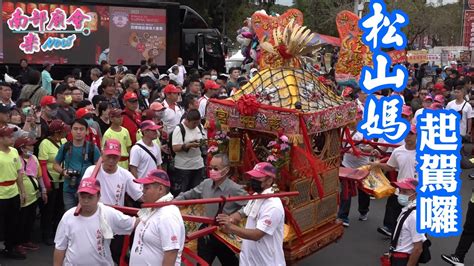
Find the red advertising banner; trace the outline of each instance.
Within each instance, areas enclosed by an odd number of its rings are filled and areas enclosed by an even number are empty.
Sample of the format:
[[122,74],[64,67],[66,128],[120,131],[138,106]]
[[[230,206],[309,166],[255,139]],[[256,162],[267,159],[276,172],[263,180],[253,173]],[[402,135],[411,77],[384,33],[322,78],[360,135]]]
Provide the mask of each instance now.
[[474,10],[466,10],[464,14],[464,27],[463,46],[466,46],[470,48],[470,49],[474,49]]
[[402,64],[406,62],[407,60],[406,51],[404,50],[395,50],[388,52],[388,54],[392,60],[392,64]]

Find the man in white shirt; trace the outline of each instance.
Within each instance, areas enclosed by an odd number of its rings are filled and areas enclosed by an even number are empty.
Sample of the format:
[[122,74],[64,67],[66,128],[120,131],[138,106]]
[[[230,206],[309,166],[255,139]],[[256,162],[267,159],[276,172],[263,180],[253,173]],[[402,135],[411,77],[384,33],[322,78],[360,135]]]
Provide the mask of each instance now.
[[136,218],[127,216],[112,208],[99,203],[100,195],[100,186],[98,180],[91,178],[86,178],[81,181],[78,189],[79,201],[82,210],[78,216],[74,216],[76,206],[65,213],[60,222],[55,237],[54,266],[69,265],[114,265],[109,246],[113,235],[130,235],[138,221]]
[[[282,201],[278,198],[261,199],[249,201],[247,205],[240,211],[229,216],[225,214],[219,214],[216,219],[224,228],[228,232],[236,235],[243,239],[240,254],[240,265],[245,266],[264,265],[281,266],[286,265],[283,249],[284,211]],[[253,191],[258,194],[273,194],[272,186],[276,175],[276,169],[272,164],[265,162],[256,164],[254,169],[246,173],[252,178],[250,184]],[[242,228],[237,225],[241,218],[247,216],[246,228]]]
[[180,122],[181,118],[184,114],[184,110],[177,104],[177,102],[182,92],[179,88],[169,83],[163,90],[166,98],[163,102],[163,106],[166,107],[162,120],[163,121],[164,129],[168,134],[172,134],[172,133],[176,127]]
[[101,77],[101,72],[98,68],[95,68],[91,69],[90,77],[92,81],[89,92],[88,99],[88,100],[92,102],[93,97],[97,95],[98,95],[98,88],[101,84],[103,79],[103,77]]
[[455,87],[454,92],[455,100],[449,102],[446,107],[447,110],[453,110],[459,113],[461,117],[460,129],[460,133],[462,137],[468,139],[466,140],[471,140],[472,116],[473,118],[472,111],[472,106],[465,99],[465,93],[464,88],[461,84]]
[[179,70],[177,77],[177,83],[182,86],[184,82],[186,74],[187,74],[186,70],[183,64],[183,59],[180,57],[177,58],[177,63],[168,69],[167,73],[172,73],[172,68],[175,66],[177,66]]
[[[184,247],[185,235],[184,223],[179,209],[174,205],[169,205],[159,208],[151,208],[141,209],[138,213],[140,221],[137,227],[132,248],[130,252],[130,265],[148,265],[177,266],[181,265],[181,255]],[[170,192],[170,181],[166,172],[160,169],[154,169],[144,178],[136,179],[135,182],[143,185],[144,199],[145,203],[163,202],[172,201],[173,197]]]
[[[394,266],[418,265],[419,258],[423,250],[423,242],[427,240],[426,236],[417,232],[416,193],[416,188],[418,185],[418,181],[413,178],[407,178],[393,184],[399,189],[397,197],[398,203],[403,206],[402,211],[397,220],[396,228],[394,232],[394,236],[392,238],[392,246],[394,249],[391,256],[391,265]],[[395,239],[397,230],[400,231],[398,239]]]
[[142,178],[146,176],[150,171],[161,167],[162,161],[161,154],[161,150],[159,146],[154,142],[158,137],[158,130],[161,129],[161,126],[157,125],[151,120],[144,120],[140,125],[140,129],[143,135],[141,140],[136,143],[131,149],[130,154],[130,171],[135,178]]
[[[397,180],[399,182],[407,178],[413,178],[417,179],[417,174],[416,167],[417,163],[416,154],[416,125],[412,124],[410,131],[405,139],[405,145],[399,147],[394,149],[387,163],[375,162],[371,163],[371,167],[378,167],[387,172],[394,171],[398,171]],[[396,224],[396,220],[400,213],[402,208],[401,204],[398,204],[396,195],[391,195],[387,200],[386,208],[383,222],[384,226],[377,229],[378,232],[386,236],[391,236]]]
[[172,192],[178,194],[189,190],[200,184],[204,176],[204,162],[201,151],[201,141],[203,138],[203,132],[200,124],[201,118],[198,110],[190,110],[186,115],[185,120],[175,128],[172,137],[172,148],[175,154],[174,161],[175,168]]
[[[117,165],[121,157],[121,145],[119,141],[115,139],[110,139],[105,141],[102,156],[102,164],[96,178],[101,183],[101,196],[100,200],[103,204],[123,206],[125,205],[125,192],[135,201],[142,201],[143,194],[140,185],[133,182],[135,178],[130,172]],[[112,240],[110,245],[113,261],[118,264],[119,263],[123,242],[123,236],[117,236]],[[92,173],[95,166],[89,166],[84,173],[84,177],[89,177]]]
[[422,114],[424,110],[428,110],[432,104],[433,103],[433,99],[430,95],[426,95],[422,103],[423,107],[419,109],[415,112],[414,118],[412,121],[413,124],[416,124],[418,116]]
[[209,99],[213,97],[219,93],[220,86],[216,82],[211,80],[208,80],[204,83],[205,93],[199,100],[199,111],[202,119],[206,119],[206,107]]

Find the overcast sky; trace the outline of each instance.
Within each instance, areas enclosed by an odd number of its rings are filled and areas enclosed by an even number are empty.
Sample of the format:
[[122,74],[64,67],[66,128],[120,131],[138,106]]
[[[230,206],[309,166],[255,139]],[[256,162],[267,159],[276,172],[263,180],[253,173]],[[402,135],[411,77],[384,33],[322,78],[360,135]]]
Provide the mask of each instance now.
[[291,6],[293,4],[293,0],[276,0],[276,4],[284,5],[289,6]]

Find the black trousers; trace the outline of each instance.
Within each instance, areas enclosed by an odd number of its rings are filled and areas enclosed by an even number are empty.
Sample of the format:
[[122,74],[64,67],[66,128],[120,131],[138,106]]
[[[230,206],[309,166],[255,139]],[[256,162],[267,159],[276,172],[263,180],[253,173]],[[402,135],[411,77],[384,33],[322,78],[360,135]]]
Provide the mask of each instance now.
[[20,236],[19,243],[26,243],[31,241],[32,240],[31,236],[33,231],[35,219],[36,219],[36,210],[38,205],[37,201],[27,206],[20,209],[19,228],[19,232]]
[[455,252],[455,255],[459,258],[463,260],[464,260],[465,257],[474,240],[474,203],[470,202],[469,201],[467,213],[465,218],[465,222],[462,234]]
[[111,241],[110,246],[112,258],[114,262],[118,265],[120,261],[120,258],[123,245],[124,235],[114,235],[114,237]]
[[399,204],[397,199],[397,195],[390,195],[387,200],[384,218],[383,223],[383,225],[390,229],[391,232],[394,232],[396,226],[397,220],[400,214],[403,207],[403,206]]
[[207,236],[199,238],[198,241],[198,255],[206,261],[211,266],[217,256],[220,261],[221,265],[230,266],[238,266],[239,262],[238,258],[235,253],[224,244],[217,239],[211,234]]
[[21,204],[19,195],[9,199],[0,199],[0,218],[4,224],[4,228],[5,240],[4,244],[6,249],[9,250],[20,244],[19,226],[20,208]]
[[204,177],[204,168],[193,170],[186,170],[175,168],[173,172],[172,185],[172,194],[177,193],[176,195],[181,192],[185,192],[195,187],[201,183]]
[[48,237],[53,237],[60,221],[64,213],[63,190],[63,183],[59,183],[59,188],[53,188],[48,194],[48,200],[47,204],[43,204],[42,201],[40,206],[41,216],[40,224],[43,238]]

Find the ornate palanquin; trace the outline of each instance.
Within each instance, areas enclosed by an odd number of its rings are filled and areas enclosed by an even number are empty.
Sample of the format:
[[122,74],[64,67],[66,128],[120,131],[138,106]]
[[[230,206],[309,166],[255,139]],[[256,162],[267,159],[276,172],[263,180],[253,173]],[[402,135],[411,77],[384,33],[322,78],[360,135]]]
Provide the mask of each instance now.
[[[340,153],[340,129],[355,120],[356,110],[355,103],[345,101],[320,79],[304,69],[286,68],[264,69],[251,79],[248,84],[230,98],[225,100],[210,100],[207,109],[208,126],[213,127],[218,126],[220,131],[228,132],[230,137],[241,141],[226,149],[235,167],[240,174],[250,169],[257,162],[266,161],[271,151],[268,144],[281,136],[287,136],[291,147],[286,162],[279,166],[278,187],[280,191],[299,191],[300,195],[286,200],[286,223],[290,231],[285,238],[284,250],[287,261],[291,263],[309,255],[340,238],[343,232],[343,227],[336,219],[338,204]],[[245,175],[238,181],[246,183]]]

